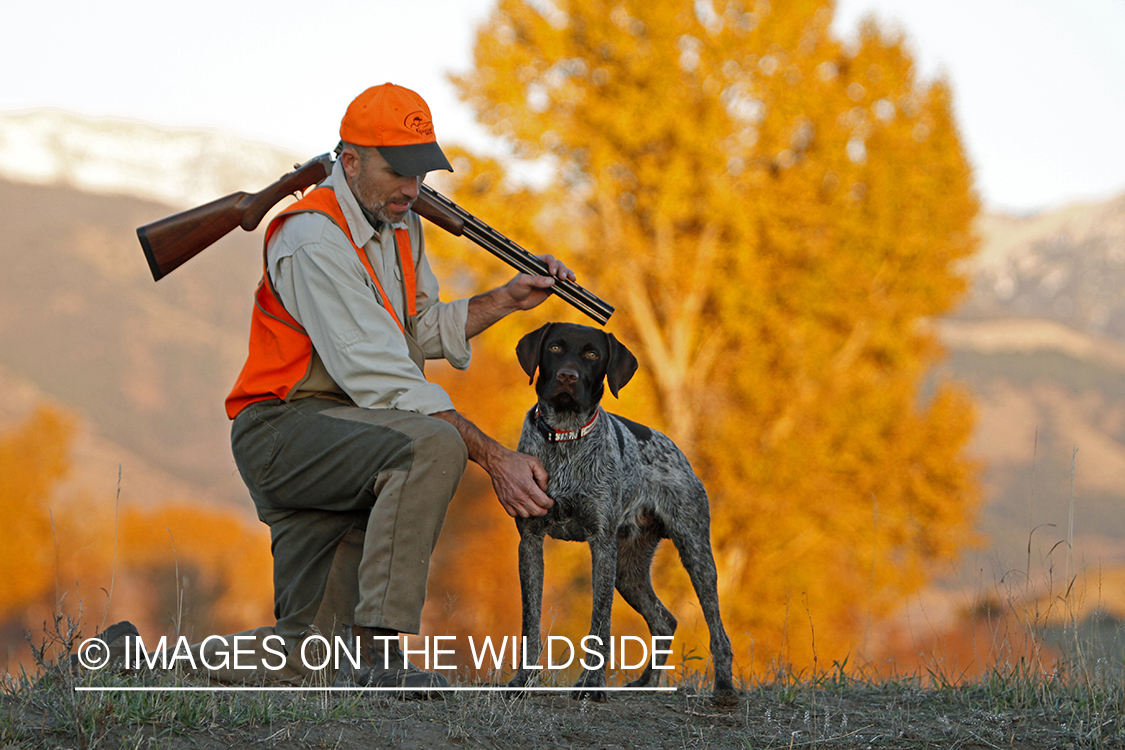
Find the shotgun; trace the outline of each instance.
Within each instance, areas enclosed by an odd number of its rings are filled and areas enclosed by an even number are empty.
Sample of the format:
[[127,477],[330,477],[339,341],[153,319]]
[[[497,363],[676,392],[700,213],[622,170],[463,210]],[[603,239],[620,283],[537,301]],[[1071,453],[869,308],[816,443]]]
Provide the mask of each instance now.
[[[140,227],[136,231],[153,276],[157,281],[239,226],[248,231],[254,230],[269,211],[284,197],[304,190],[324,180],[331,171],[333,162],[329,152],[308,161],[257,193],[238,192]],[[451,234],[468,238],[522,273],[545,276],[549,275],[546,263],[423,183],[413,208],[416,213]],[[613,307],[576,283],[565,279],[556,278],[552,292],[603,326],[614,312]]]

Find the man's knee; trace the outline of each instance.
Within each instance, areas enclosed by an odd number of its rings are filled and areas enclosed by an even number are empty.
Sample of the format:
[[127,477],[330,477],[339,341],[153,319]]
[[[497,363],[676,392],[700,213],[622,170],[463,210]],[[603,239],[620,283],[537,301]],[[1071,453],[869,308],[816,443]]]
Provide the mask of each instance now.
[[458,430],[447,422],[439,418],[431,418],[428,425],[430,429],[423,435],[416,438],[414,447],[415,457],[423,456],[446,471],[455,472],[458,481],[465,468],[468,457],[467,448]]

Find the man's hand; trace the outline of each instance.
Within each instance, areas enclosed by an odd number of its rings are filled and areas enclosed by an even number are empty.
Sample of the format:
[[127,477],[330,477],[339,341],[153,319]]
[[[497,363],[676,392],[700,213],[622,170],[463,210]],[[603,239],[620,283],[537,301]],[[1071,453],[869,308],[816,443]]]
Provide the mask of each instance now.
[[519,273],[501,289],[511,298],[514,309],[523,310],[532,309],[542,303],[550,295],[550,289],[554,286],[556,278],[576,281],[576,275],[559,260],[550,255],[541,255],[537,257],[548,265],[550,276],[539,276]]
[[518,274],[506,284],[491,291],[471,298],[469,305],[466,326],[466,337],[472,338],[508,314],[517,310],[529,310],[541,304],[550,294],[550,289],[554,286],[556,279],[576,280],[575,274],[559,260],[550,255],[539,255],[539,259],[546,263],[551,275],[545,276]]
[[513,517],[524,517],[543,516],[555,503],[546,493],[548,474],[537,458],[523,453],[502,449],[504,453],[495,457],[486,468],[490,476],[499,501],[507,513]]
[[486,435],[471,422],[455,411],[443,411],[430,415],[448,422],[456,428],[465,442],[469,458],[480,465],[489,474],[501,505],[511,517],[543,516],[555,502],[546,494],[548,474],[537,458],[508,449]]

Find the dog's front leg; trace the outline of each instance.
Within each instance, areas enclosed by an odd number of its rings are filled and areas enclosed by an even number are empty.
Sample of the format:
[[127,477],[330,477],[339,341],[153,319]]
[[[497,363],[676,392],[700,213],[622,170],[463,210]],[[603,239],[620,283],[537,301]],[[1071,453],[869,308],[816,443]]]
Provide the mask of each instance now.
[[[519,548],[519,567],[522,607],[522,633],[523,637],[521,665],[538,665],[542,649],[540,632],[541,626],[542,592],[544,571],[543,552],[543,535],[531,531],[521,524],[517,524],[521,533]],[[538,674],[538,670],[522,667],[508,685],[512,687],[524,687],[533,681]]]
[[[615,584],[617,552],[617,542],[614,534],[609,534],[608,538],[596,537],[590,541],[592,561],[592,617],[590,634],[591,638],[585,641],[586,648],[593,647],[601,659],[591,655],[583,663],[588,665],[576,686],[583,688],[600,688],[606,686],[606,672],[609,658],[611,630],[611,614]],[[601,702],[607,698],[603,690],[584,690],[574,693],[575,698],[587,698]]]

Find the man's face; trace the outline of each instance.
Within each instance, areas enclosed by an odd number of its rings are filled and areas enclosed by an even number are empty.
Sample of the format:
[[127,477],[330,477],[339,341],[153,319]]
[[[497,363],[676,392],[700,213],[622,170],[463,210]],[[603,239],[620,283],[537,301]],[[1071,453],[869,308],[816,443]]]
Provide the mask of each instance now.
[[401,221],[419,194],[419,187],[422,181],[422,177],[409,177],[398,174],[386,161],[375,148],[367,148],[363,157],[347,148],[342,156],[344,169],[353,193],[363,207],[382,221],[391,224]]

